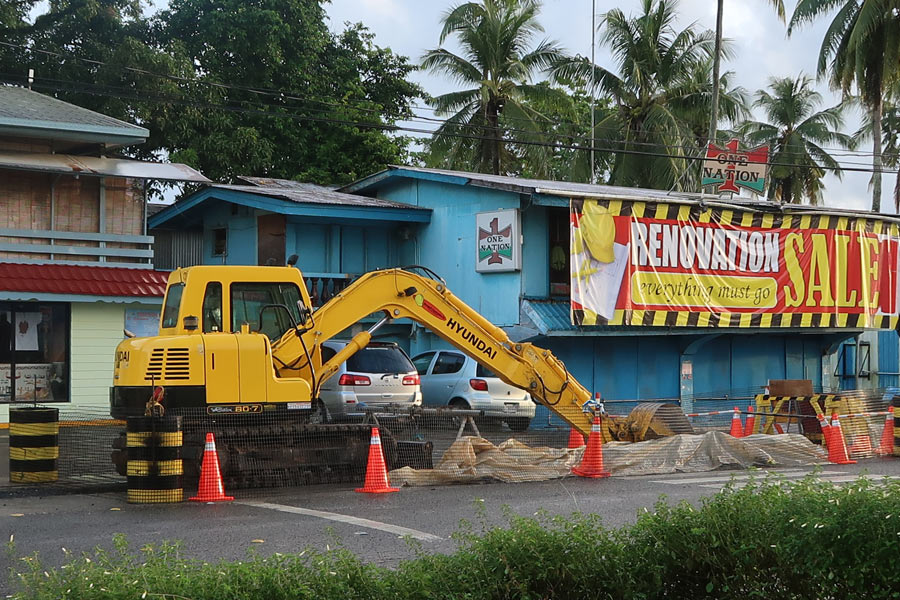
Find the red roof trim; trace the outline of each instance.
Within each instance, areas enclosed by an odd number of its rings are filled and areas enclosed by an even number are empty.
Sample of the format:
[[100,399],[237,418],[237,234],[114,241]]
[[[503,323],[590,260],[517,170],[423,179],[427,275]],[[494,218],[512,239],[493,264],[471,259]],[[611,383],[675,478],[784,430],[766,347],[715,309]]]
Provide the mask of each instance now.
[[148,298],[160,298],[164,296],[169,273],[149,269],[51,264],[34,264],[0,263],[0,291],[30,293],[85,295]]

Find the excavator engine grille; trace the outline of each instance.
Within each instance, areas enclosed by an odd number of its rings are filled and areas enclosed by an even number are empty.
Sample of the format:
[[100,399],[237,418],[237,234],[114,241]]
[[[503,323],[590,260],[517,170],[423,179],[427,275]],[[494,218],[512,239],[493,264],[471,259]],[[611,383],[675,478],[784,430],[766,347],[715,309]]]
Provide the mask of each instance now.
[[189,348],[159,348],[153,350],[145,374],[145,380],[157,382],[164,380],[173,381],[190,379],[189,354]]

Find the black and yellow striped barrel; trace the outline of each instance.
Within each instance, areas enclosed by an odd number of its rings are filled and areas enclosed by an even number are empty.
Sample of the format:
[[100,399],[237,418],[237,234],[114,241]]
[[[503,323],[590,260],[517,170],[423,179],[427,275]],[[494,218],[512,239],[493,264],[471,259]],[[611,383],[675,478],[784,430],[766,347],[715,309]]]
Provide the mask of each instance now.
[[894,395],[892,401],[894,416],[894,429],[893,427],[894,438],[893,455],[896,457],[900,457],[900,395]]
[[183,438],[181,417],[132,417],[127,419],[126,439],[127,453],[127,498],[129,503],[166,503],[183,501],[183,471],[182,454]]
[[35,407],[11,407],[9,411],[9,437],[10,481],[14,483],[37,483],[54,482],[58,480],[57,460],[59,456],[59,413],[57,408]]

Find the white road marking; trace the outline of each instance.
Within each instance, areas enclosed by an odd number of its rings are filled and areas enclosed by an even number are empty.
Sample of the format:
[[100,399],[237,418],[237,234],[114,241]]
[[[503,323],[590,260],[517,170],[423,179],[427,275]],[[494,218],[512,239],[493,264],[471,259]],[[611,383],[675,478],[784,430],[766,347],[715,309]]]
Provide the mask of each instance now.
[[268,509],[288,513],[314,517],[325,519],[362,527],[379,530],[400,536],[408,536],[421,541],[439,541],[443,539],[438,536],[413,529],[358,517],[285,505],[263,502],[244,501],[234,503],[255,507]]
[[[713,477],[684,477],[669,479],[652,481],[652,483],[660,483],[678,485],[701,484],[717,482],[727,482],[733,479],[737,481],[753,479],[763,479],[769,475],[778,475],[787,478],[801,478],[814,473],[809,470],[786,470],[784,471],[760,471],[755,473],[747,474],[721,475]],[[818,475],[840,475],[844,472],[838,471],[820,471]]]

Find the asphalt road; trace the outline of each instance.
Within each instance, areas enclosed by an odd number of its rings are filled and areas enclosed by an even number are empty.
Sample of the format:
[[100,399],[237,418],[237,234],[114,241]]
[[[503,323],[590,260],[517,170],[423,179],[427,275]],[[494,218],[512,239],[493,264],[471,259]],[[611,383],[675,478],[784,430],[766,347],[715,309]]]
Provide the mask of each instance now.
[[[182,540],[187,555],[208,560],[243,558],[250,546],[263,553],[296,552],[308,547],[324,550],[340,544],[368,561],[389,567],[414,556],[408,535],[426,552],[450,552],[456,547],[450,535],[459,530],[461,521],[468,520],[478,527],[505,524],[507,511],[526,516],[543,509],[553,514],[598,513],[609,527],[632,521],[639,510],[652,507],[662,493],[672,502],[683,500],[694,502],[717,491],[734,476],[739,482],[749,477],[749,471],[718,471],[703,473],[608,478],[600,480],[569,478],[547,482],[408,488],[394,494],[370,495],[354,493],[351,486],[319,486],[265,495],[225,504],[128,505],[123,494],[74,495],[0,499],[0,529],[3,542],[13,533],[18,556],[38,551],[46,565],[57,566],[65,560],[62,548],[78,553],[100,546],[110,548],[114,533],[126,534],[133,548],[166,540]],[[842,484],[867,471],[872,477],[900,477],[900,460],[874,459],[854,465],[826,465],[820,477]],[[787,478],[797,478],[812,470],[807,468],[780,470]],[[8,573],[11,558],[4,553],[0,555],[0,571]],[[7,587],[5,578],[0,578],[0,588]]]

